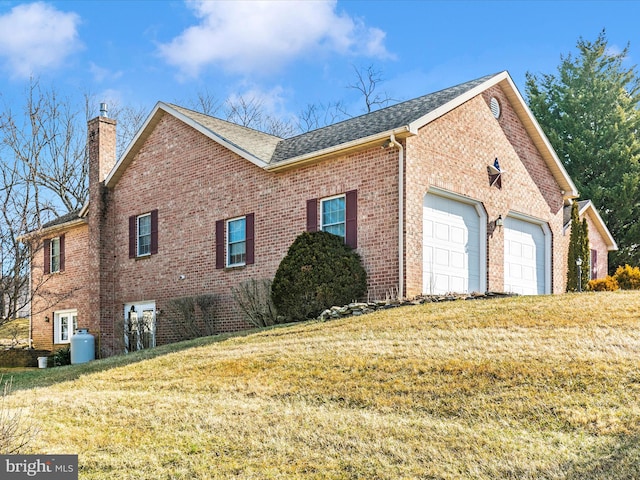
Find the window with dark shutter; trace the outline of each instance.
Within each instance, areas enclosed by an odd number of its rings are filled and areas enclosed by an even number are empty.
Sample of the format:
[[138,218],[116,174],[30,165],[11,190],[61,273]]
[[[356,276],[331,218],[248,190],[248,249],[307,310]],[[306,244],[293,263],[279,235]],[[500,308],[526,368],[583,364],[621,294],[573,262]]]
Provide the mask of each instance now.
[[148,213],[129,217],[129,258],[144,257],[158,253],[158,247],[159,243],[158,238],[159,227],[158,218],[158,210],[156,209]]
[[590,250],[591,268],[591,279],[597,279],[598,277],[597,253],[597,250],[593,249]]

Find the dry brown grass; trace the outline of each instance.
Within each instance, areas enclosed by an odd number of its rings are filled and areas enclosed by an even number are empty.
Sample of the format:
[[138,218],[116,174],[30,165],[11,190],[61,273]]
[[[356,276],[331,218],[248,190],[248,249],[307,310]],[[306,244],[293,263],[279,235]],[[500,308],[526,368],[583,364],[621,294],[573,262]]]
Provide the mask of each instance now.
[[10,320],[0,325],[0,347],[28,347],[29,343],[28,341],[29,337],[29,322],[28,318],[20,318],[18,319]]
[[640,469],[640,292],[602,293],[429,304],[325,323],[310,322],[217,341],[213,338],[190,343],[189,350],[176,345],[151,352],[77,366],[16,374],[12,403],[28,407],[31,416],[40,425],[41,435],[30,445],[34,453],[79,453],[82,479],[339,478],[530,479],[639,478]]

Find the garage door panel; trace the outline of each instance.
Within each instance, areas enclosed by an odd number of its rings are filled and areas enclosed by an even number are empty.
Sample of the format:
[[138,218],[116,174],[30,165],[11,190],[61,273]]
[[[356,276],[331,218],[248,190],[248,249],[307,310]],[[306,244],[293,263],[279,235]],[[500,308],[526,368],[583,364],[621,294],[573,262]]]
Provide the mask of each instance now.
[[423,289],[425,293],[467,292],[480,290],[480,217],[473,205],[432,194],[427,194],[424,199],[423,210],[423,226],[424,230],[423,245],[424,258],[423,273]]
[[540,225],[511,217],[506,217],[504,227],[505,254],[504,265],[504,290],[521,294],[540,294],[545,293],[545,235]]
[[445,241],[449,241],[449,225],[442,223],[436,223],[436,229],[434,237],[439,240]]
[[441,266],[445,267],[449,267],[450,266],[449,257],[450,252],[446,250],[438,248],[436,248],[436,251],[435,264]]

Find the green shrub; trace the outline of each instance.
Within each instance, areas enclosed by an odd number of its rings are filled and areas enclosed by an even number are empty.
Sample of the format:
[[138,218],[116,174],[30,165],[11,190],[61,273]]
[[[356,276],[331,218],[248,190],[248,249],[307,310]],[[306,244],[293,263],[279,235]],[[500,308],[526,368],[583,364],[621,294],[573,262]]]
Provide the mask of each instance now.
[[284,317],[286,321],[299,321],[316,317],[329,306],[343,305],[361,298],[366,293],[366,273],[362,265],[360,255],[354,250],[345,244],[342,238],[329,233],[321,232],[305,232],[298,236],[289,249],[287,254],[281,262],[276,273],[272,286],[272,297],[278,313]]
[[640,267],[632,267],[628,265],[623,266],[625,267],[619,266],[614,275],[614,277],[618,283],[621,289],[628,290],[633,290],[640,289]]
[[590,280],[587,285],[587,289],[593,291],[614,291],[620,288],[618,283],[616,279],[612,276],[608,276],[604,278]]
[[52,357],[54,366],[63,366],[71,364],[71,360],[70,345],[65,347],[57,350],[53,353]]

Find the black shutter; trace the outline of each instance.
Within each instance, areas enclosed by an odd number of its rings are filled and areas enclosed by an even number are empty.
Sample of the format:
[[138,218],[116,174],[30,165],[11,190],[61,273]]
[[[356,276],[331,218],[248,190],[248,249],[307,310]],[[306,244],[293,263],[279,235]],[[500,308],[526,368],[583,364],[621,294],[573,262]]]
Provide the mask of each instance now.
[[151,212],[151,235],[150,250],[150,254],[158,254],[158,210],[156,209]]
[[137,224],[136,226],[137,216],[130,216],[129,219],[129,258],[136,258],[136,248]]
[[50,239],[46,239],[45,241],[44,239],[44,274],[49,274],[50,272]]
[[318,216],[317,199],[311,199],[307,201],[307,217],[306,228],[307,232],[313,232],[317,231],[318,227]]
[[345,195],[346,199],[345,200],[345,240],[346,244],[353,248],[357,248],[357,190],[347,191]]
[[62,272],[65,270],[65,236],[63,233],[59,238],[59,271]]
[[246,231],[245,233],[246,247],[246,251],[245,264],[253,264],[254,262],[254,223],[254,214],[252,213],[246,215],[245,222]]
[[225,246],[224,229],[225,224],[224,220],[217,220],[215,227],[215,237],[216,251],[215,255],[216,261],[216,269],[220,269],[224,268],[225,264],[224,248]]

